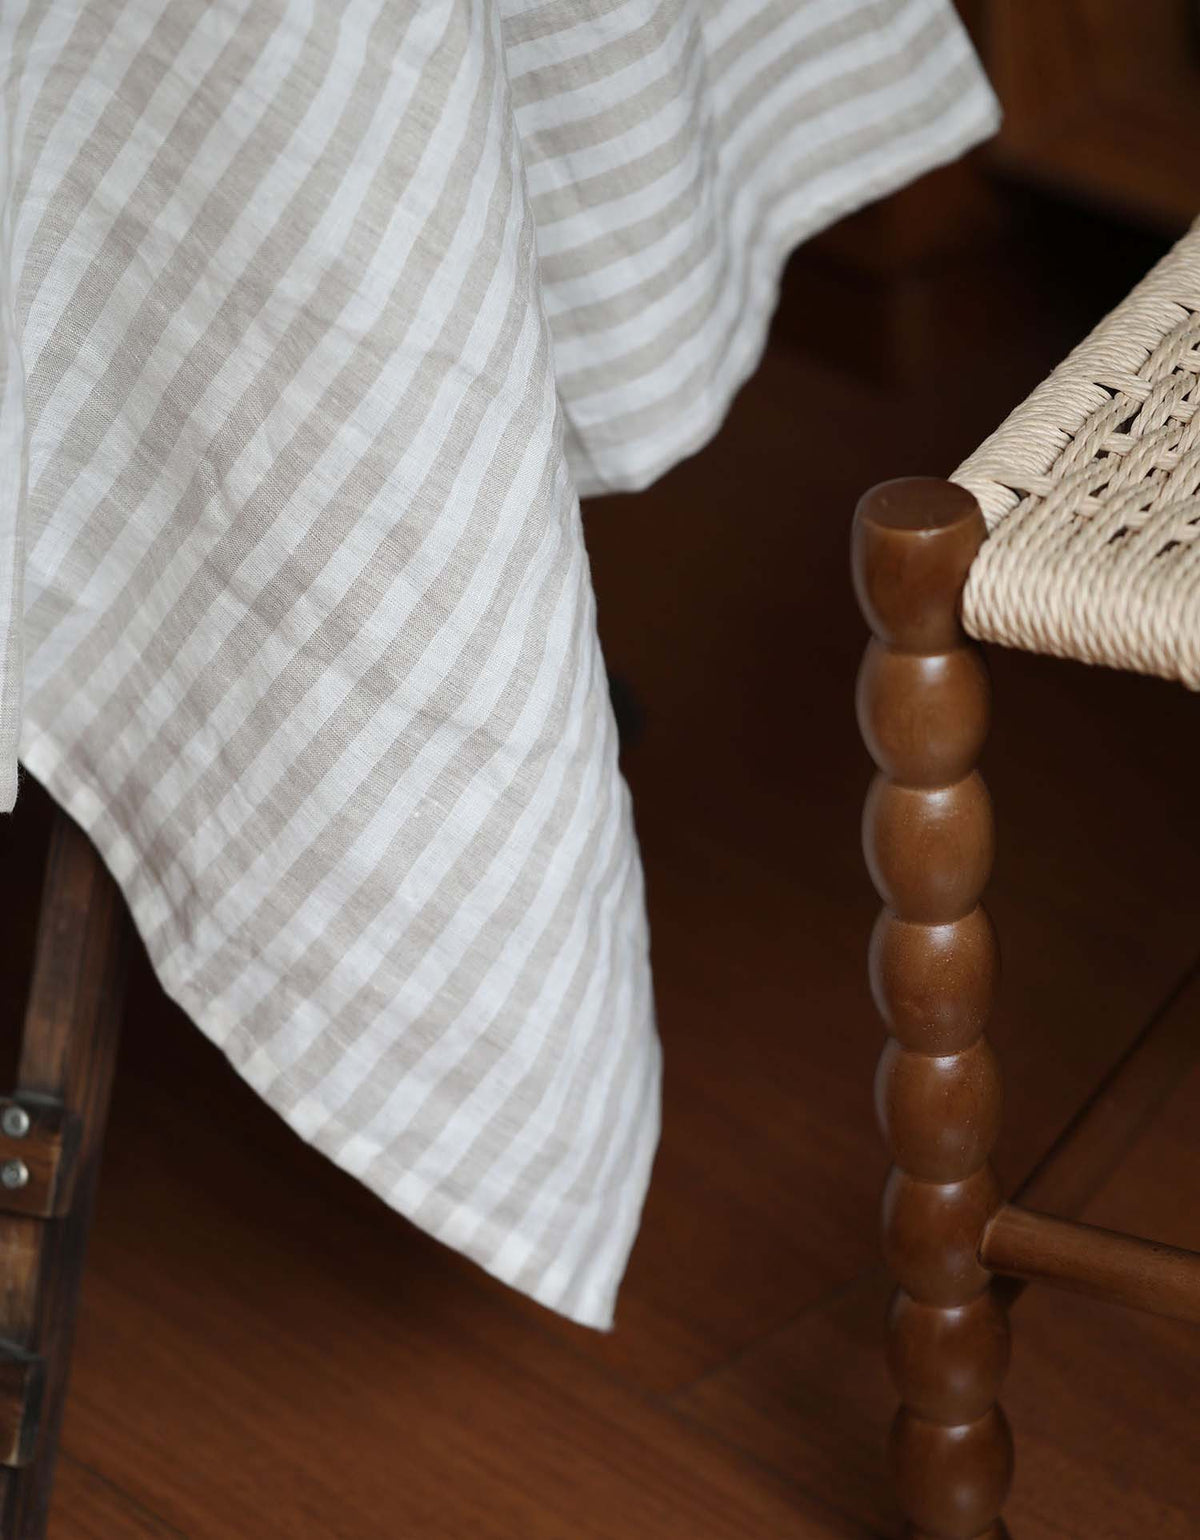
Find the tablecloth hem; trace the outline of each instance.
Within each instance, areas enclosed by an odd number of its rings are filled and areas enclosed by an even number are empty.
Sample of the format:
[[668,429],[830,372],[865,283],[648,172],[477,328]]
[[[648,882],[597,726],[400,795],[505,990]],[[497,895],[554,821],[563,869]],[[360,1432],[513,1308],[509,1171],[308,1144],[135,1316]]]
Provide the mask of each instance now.
[[630,445],[622,441],[606,452],[587,429],[576,427],[569,407],[564,409],[577,437],[588,442],[587,464],[574,464],[574,477],[580,498],[642,491],[681,462],[700,452],[717,435],[740,389],[757,369],[767,344],[771,322],[778,305],[784,268],[797,247],[851,213],[885,197],[923,175],[955,161],[997,131],[1001,118],[999,104],[985,85],[967,101],[973,110],[947,134],[947,121],[941,118],[910,141],[900,137],[890,146],[894,152],[866,183],[788,223],[775,240],[762,245],[750,295],[720,372],[691,416],[691,427],[686,415],[658,434],[647,437],[644,462],[629,470]]
[[[574,1273],[552,1261],[539,1276],[531,1278],[526,1260],[511,1264],[472,1247],[471,1242],[448,1241],[397,1204],[381,1172],[352,1170],[336,1153],[352,1132],[361,1145],[361,1131],[340,1128],[335,1116],[313,1137],[302,1130],[289,1113],[274,1104],[250,1061],[229,1050],[234,1023],[223,1023],[211,1003],[199,995],[169,962],[161,962],[150,955],[151,965],[164,992],[221,1052],[276,1116],[280,1116],[296,1135],[366,1187],[398,1215],[439,1242],[465,1256],[492,1277],[577,1324],[604,1332],[613,1330],[617,1292],[636,1233],[651,1164],[657,1145],[657,1122],[640,1164],[644,1167],[626,1190],[641,1194],[636,1213],[625,1217],[628,1243],[617,1260],[608,1285],[580,1281]],[[160,917],[149,912],[150,894],[137,896],[120,874],[121,863],[99,819],[104,808],[82,782],[69,784],[58,770],[64,756],[44,731],[38,738],[22,742],[21,763],[91,839],[125,899],[134,924],[143,941]],[[455,1227],[468,1231],[482,1224],[485,1217],[460,1200],[454,1210]]]

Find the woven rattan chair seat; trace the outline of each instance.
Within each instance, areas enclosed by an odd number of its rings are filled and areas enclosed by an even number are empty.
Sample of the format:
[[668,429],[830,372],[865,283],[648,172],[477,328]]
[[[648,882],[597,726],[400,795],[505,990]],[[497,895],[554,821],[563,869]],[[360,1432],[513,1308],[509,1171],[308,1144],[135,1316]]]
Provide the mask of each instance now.
[[953,475],[979,499],[990,533],[971,569],[963,599],[964,627],[980,640],[1166,677],[1200,690],[1200,221]]

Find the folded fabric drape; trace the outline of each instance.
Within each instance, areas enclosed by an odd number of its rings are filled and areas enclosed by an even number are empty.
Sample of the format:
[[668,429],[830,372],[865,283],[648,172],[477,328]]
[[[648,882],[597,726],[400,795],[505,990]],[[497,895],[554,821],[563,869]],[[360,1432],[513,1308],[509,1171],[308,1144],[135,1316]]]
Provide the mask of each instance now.
[[517,1287],[581,1321],[605,1326],[636,1227],[657,1137],[659,1072],[639,863],[598,646],[577,494],[643,485],[707,439],[760,353],[785,254],[809,232],[963,149],[993,128],[996,106],[947,0],[339,0],[0,0],[3,104],[0,348],[0,793],[13,806],[19,758],[91,835],[124,891],[162,984],[294,1129],[421,1226]]

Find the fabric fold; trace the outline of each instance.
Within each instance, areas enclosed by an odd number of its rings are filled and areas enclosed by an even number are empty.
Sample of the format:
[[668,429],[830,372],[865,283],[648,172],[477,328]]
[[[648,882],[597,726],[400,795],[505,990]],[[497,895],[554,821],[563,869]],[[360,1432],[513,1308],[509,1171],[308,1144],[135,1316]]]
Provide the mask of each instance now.
[[641,486],[710,437],[760,353],[787,251],[822,224],[962,150],[993,128],[996,105],[946,0],[555,0],[539,5],[397,0],[4,0],[0,402],[0,798],[12,807],[19,758],[91,835],[120,884],[162,984],[290,1126],[419,1225],[546,1305],[604,1327],[637,1226],[658,1133],[658,1065],[640,865],[599,648],[578,494]]

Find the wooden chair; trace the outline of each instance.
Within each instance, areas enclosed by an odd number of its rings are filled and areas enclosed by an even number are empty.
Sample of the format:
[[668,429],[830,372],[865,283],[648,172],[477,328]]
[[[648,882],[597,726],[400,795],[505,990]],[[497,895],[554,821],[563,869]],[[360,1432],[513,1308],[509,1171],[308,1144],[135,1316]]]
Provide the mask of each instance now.
[[877,1077],[877,1108],[893,1162],[884,1197],[884,1250],[897,1287],[889,1319],[889,1362],[902,1401],[889,1443],[894,1475],[913,1540],[1000,1540],[1013,1463],[1012,1438],[997,1400],[1009,1353],[1008,1307],[1027,1280],[1040,1280],[1158,1314],[1200,1323],[1200,1255],[1072,1221],[1107,1166],[1177,1079],[1200,1036],[1180,1005],[1161,1013],[1086,1105],[1012,1202],[1004,1201],[989,1161],[1002,1107],[999,1069],[984,1033],[996,975],[996,943],[980,899],[992,862],[993,830],[989,797],[975,765],[989,724],[988,676],[971,638],[1173,678],[1200,689],[1200,231],[1198,226],[949,480],[909,479],[877,485],[858,505],[853,532],[853,574],[861,607],[872,632],[858,682],[860,730],[879,770],[868,795],[863,826],[865,858],[884,907],[869,944],[872,992],[889,1031]]
[[128,934],[123,901],[90,842],[65,814],[56,813],[50,836],[36,943],[14,1092],[0,1100],[0,1510],[1,1540],[39,1540],[45,1533],[81,1276],[113,1073],[123,997],[125,942]]

